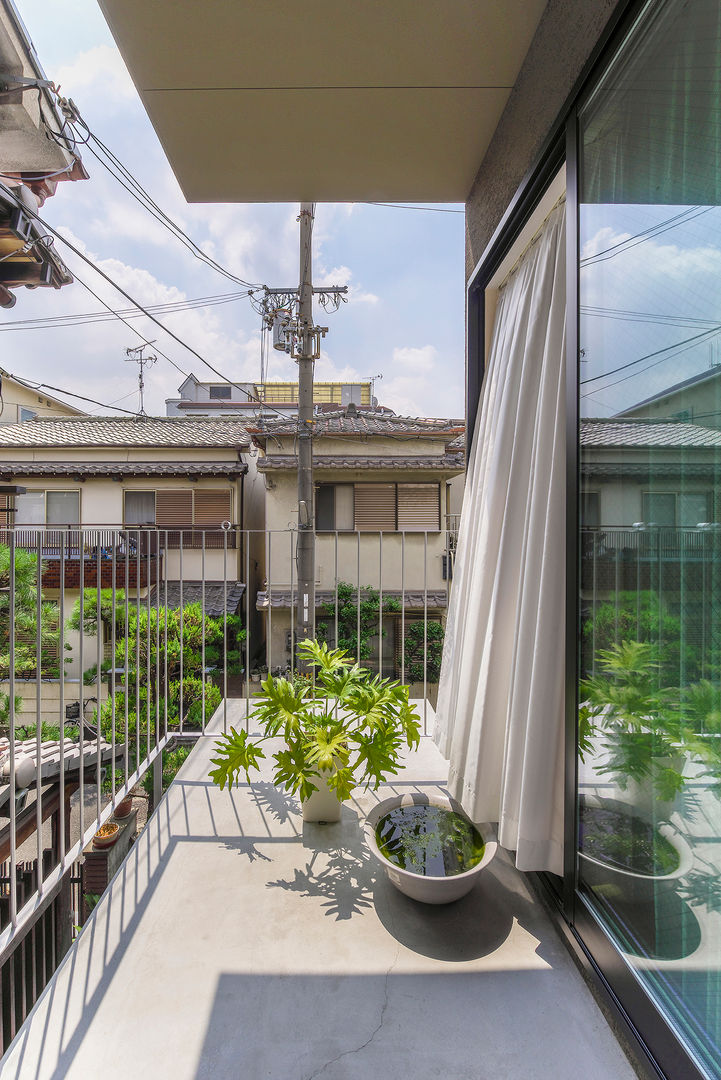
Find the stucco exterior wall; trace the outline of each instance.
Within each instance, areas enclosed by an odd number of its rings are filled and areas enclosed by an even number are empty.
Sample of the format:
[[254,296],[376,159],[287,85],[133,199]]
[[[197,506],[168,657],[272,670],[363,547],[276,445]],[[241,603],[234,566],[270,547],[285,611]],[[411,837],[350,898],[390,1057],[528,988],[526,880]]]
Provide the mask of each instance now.
[[18,382],[7,374],[2,374],[2,411],[0,415],[0,424],[14,424],[22,421],[21,410],[26,408],[39,417],[50,416],[72,416],[83,415],[82,411],[39,392]]
[[624,0],[550,0],[539,25],[499,123],[477,174],[466,203],[466,275],[470,276],[524,177],[537,158],[548,134],[615,10],[621,6]]

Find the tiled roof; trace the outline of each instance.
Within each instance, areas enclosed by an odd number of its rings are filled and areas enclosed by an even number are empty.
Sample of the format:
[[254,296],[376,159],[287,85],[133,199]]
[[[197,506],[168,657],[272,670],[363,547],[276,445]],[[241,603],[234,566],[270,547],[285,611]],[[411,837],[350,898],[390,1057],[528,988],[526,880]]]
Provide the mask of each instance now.
[[721,447],[721,431],[679,421],[659,421],[644,419],[583,419],[580,424],[580,442],[582,448],[605,447],[612,448],[645,447],[668,448],[687,447]]
[[[389,437],[403,435],[449,437],[454,438],[462,432],[462,425],[457,420],[403,417],[383,411],[371,411],[350,405],[336,411],[316,414],[313,421],[313,433],[317,436],[329,435],[360,436],[379,435]],[[286,418],[265,418],[261,424],[248,424],[248,429],[262,439],[265,434],[281,435],[294,435],[298,429],[297,416]]]
[[250,440],[244,422],[234,418],[173,418],[161,417],[127,418],[86,416],[82,417],[44,417],[10,425],[0,425],[0,449],[5,446],[49,446],[96,447],[111,446],[134,447],[221,447],[248,448]]
[[[410,457],[313,455],[313,469],[363,469],[386,470],[462,470],[464,466],[464,455],[460,453],[432,456],[416,456]],[[271,455],[261,459],[257,463],[258,471],[265,472],[276,470],[298,470],[298,458],[294,455]]]
[[[245,584],[237,581],[229,581],[225,584],[221,581],[206,581],[204,601],[205,614],[210,617],[221,617],[224,613],[237,615],[245,589]],[[182,600],[184,608],[193,603],[203,604],[203,589],[202,582],[185,580],[182,584]],[[167,605],[169,609],[180,609],[181,581],[167,581]],[[165,605],[165,582],[160,587],[159,600]],[[150,597],[151,605],[156,603],[156,587],[152,586]]]
[[[97,767],[98,747],[98,738],[83,739],[82,750],[78,742],[66,737],[61,748],[60,740],[42,741],[40,751],[42,778],[44,782],[57,780],[62,772],[69,773],[78,772],[82,755],[84,768]],[[16,739],[14,744],[16,789],[29,788],[37,783],[37,743],[34,737],[26,740]],[[0,740],[0,806],[8,802],[10,797],[10,785],[8,781],[10,765],[10,751],[8,738],[3,736]],[[101,763],[122,757],[126,746],[118,741],[114,746],[101,737],[99,745]]]
[[[428,592],[407,590],[403,595],[405,611],[411,609],[416,610],[443,608],[447,607],[447,595],[445,590],[429,590]],[[298,597],[297,591],[281,588],[271,588],[270,593],[265,590],[258,592],[256,603],[257,609],[276,608],[286,608],[297,607]],[[333,590],[316,590],[316,608],[334,608],[335,602],[335,594]],[[397,590],[383,591],[383,599],[392,599],[400,601],[402,594]]]
[[203,476],[214,476],[233,477],[245,474],[248,470],[248,466],[240,461],[218,462],[138,462],[116,461],[95,462],[21,461],[5,461],[0,456],[0,477],[5,478],[24,476],[115,476],[124,477],[147,476]]

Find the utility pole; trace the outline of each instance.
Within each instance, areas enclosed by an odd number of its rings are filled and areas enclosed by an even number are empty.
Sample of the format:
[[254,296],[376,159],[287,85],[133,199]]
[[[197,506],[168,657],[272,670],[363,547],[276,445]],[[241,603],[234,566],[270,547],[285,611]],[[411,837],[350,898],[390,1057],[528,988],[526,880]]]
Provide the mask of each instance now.
[[[263,288],[254,305],[261,315],[265,327],[273,331],[273,349],[290,354],[298,364],[299,374],[298,413],[298,531],[296,561],[297,569],[297,608],[295,629],[295,649],[303,641],[313,636],[315,613],[315,531],[313,465],[313,383],[314,361],[320,357],[321,341],[329,328],[313,325],[313,296],[317,295],[325,311],[336,310],[347,295],[347,286],[324,286],[314,289],[312,282],[312,238],[315,203],[301,203],[299,218],[300,228],[300,268],[298,288]],[[298,669],[306,671],[306,666],[298,661]]]
[[315,555],[313,461],[313,386],[314,360],[319,342],[313,323],[312,239],[314,203],[301,203],[300,216],[300,262],[297,355],[299,378],[298,407],[298,531],[297,554],[298,594],[296,626],[296,646],[312,636],[315,613]]

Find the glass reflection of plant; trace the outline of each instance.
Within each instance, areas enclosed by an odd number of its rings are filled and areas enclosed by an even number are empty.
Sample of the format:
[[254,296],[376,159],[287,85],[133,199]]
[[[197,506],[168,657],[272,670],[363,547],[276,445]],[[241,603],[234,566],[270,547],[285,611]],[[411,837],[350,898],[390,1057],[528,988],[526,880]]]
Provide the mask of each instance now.
[[680,754],[702,763],[717,789],[721,789],[721,765],[719,759],[719,736],[721,732],[721,711],[718,688],[705,679],[679,689],[660,686],[659,658],[656,646],[647,642],[627,640],[597,652],[601,673],[583,680],[580,685],[581,703],[579,711],[579,752],[582,761],[591,749],[595,738],[600,736],[607,758],[595,768],[598,773],[609,775],[625,791],[630,780],[652,783],[655,795],[660,800],[670,802],[684,788],[684,777],[677,765]]

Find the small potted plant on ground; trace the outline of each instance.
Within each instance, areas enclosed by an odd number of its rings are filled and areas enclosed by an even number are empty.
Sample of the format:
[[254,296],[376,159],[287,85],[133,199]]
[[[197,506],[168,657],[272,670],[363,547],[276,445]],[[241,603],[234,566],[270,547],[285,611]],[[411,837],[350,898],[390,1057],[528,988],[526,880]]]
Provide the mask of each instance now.
[[242,772],[250,783],[250,770],[259,770],[259,760],[266,757],[261,744],[279,736],[285,744],[273,753],[275,785],[301,797],[305,821],[332,821],[340,819],[341,805],[358,786],[377,788],[389,775],[398,773],[403,749],[419,745],[420,727],[417,712],[408,699],[408,687],[362,669],[343,649],[329,649],[327,644],[308,640],[299,646],[299,654],[314,670],[314,676],[296,676],[292,681],[269,675],[264,682],[251,718],[263,731],[258,738],[233,728],[216,743],[217,756],[211,760],[216,767],[208,774],[221,789],[239,779]]

